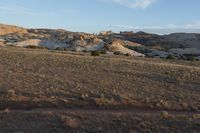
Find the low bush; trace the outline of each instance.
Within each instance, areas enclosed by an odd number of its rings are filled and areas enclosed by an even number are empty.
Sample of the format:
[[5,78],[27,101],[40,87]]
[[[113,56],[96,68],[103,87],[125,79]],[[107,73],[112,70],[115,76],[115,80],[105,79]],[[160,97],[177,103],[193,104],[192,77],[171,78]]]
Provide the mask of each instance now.
[[165,58],[168,59],[176,59],[176,57],[172,55],[169,55]]
[[186,59],[189,61],[197,61],[197,59],[193,56],[191,56]]
[[114,52],[114,55],[120,55],[121,53],[117,51],[118,52]]
[[101,52],[99,51],[92,51],[91,54],[93,56],[100,56]]
[[102,54],[106,54],[107,53],[106,50],[103,50],[99,52]]
[[26,48],[37,49],[49,49],[47,47],[37,46],[33,45],[30,45],[26,46]]
[[58,47],[53,50],[62,50],[62,49]]

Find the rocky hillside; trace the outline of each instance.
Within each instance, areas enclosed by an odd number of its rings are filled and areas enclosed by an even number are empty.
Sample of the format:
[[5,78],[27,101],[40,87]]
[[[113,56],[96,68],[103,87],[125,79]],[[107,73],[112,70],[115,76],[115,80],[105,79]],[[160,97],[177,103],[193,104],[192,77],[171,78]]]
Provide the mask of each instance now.
[[119,34],[115,34],[116,37],[119,37],[123,39],[139,43],[144,45],[148,47],[155,47],[164,49],[179,48],[200,48],[200,34],[186,33],[175,33],[167,35],[162,35],[150,34],[142,32],[135,33],[131,32],[122,32]]
[[100,36],[91,34],[76,32],[70,32],[65,30],[39,29],[26,29],[18,27],[12,26],[2,25],[2,27],[0,30],[2,33],[0,36],[0,41],[1,46],[10,45],[21,47],[27,47],[31,46],[38,47],[45,47],[49,49],[63,50],[80,51],[99,51],[118,52],[121,54],[125,54],[133,56],[144,56],[144,55],[133,50],[126,48],[125,44],[127,44],[123,41],[120,41],[122,42],[116,44],[112,39],[112,36],[106,37],[101,38]]
[[173,56],[177,58],[189,58],[184,56],[189,56],[190,59],[192,55],[199,59],[200,55],[200,34],[188,33],[175,33],[167,35],[162,35],[150,34],[142,32],[135,33],[131,32],[122,32],[119,34],[114,33],[114,37],[117,38],[124,40],[128,40],[129,41],[138,43],[142,45],[142,49],[141,46],[138,50],[138,48],[131,47],[131,48],[148,56],[164,58],[166,58],[169,56]]
[[27,32],[27,30],[23,28],[15,26],[7,25],[4,24],[0,24],[0,35],[6,35],[12,33],[19,33],[26,34]]
[[136,33],[132,32],[128,32],[112,33],[111,31],[107,32],[100,33],[99,35],[95,35],[86,33],[76,32],[72,32],[60,29],[56,30],[50,29],[25,29],[20,27],[7,25],[2,25],[1,23],[0,28],[0,46],[11,45],[22,47],[34,46],[37,47],[45,47],[49,49],[65,50],[78,51],[106,51],[121,54],[133,56],[146,56],[164,58],[173,57],[174,58],[189,59],[194,56],[198,60],[200,57],[200,34],[178,33],[171,34],[167,35],[162,35],[151,34],[143,32],[138,32]]

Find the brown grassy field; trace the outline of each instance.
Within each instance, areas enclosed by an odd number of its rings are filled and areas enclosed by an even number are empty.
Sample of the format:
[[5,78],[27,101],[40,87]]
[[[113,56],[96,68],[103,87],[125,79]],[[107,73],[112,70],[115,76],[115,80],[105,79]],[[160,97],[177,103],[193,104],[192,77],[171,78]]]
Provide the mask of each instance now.
[[108,112],[98,113],[94,112],[94,113],[88,112],[90,113],[84,112],[72,112],[64,113],[66,112],[55,113],[49,112],[45,113],[37,112],[33,113],[27,112],[28,113],[22,112],[14,113],[2,112],[0,115],[1,120],[0,124],[0,128],[2,133],[45,133],[105,133],[163,133],[198,133],[200,130],[200,116],[175,116],[171,115],[167,116],[160,114],[156,114],[154,115],[150,114],[114,113]]
[[[11,47],[0,47],[0,108],[2,111],[0,114],[1,118],[0,127],[3,131],[11,132],[17,130],[18,125],[22,125],[25,127],[19,128],[24,132],[41,132],[37,130],[47,127],[44,132],[63,132],[67,131],[74,132],[133,132],[167,132],[171,130],[179,132],[196,132],[200,131],[199,118],[196,114],[200,111],[200,62],[191,62],[172,60],[163,60],[157,59],[102,55],[98,57],[93,57],[86,53],[65,52],[31,49],[27,49]],[[170,111],[175,115],[166,118],[162,118],[162,110]],[[76,109],[80,109],[79,113],[70,113],[70,111],[56,112],[63,109]],[[30,111],[35,109],[41,109],[41,113]],[[121,109],[121,112],[115,112],[114,109]],[[139,111],[129,111],[135,109],[139,109]],[[103,112],[98,112],[99,109],[103,109]],[[85,109],[91,110],[89,111],[80,111]],[[27,126],[27,121],[32,123]],[[190,114],[184,115],[184,111]],[[110,111],[106,112],[106,110],[113,110],[114,112]],[[67,119],[73,117],[72,121]],[[64,117],[64,124],[62,118],[62,117]],[[7,124],[11,124],[10,128]],[[123,110],[128,111],[123,113]],[[55,109],[58,111],[53,111]]]

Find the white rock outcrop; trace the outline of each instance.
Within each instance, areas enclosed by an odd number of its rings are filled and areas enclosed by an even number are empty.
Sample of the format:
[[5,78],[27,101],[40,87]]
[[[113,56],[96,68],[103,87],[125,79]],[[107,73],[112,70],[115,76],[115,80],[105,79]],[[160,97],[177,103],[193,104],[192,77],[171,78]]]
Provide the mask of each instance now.
[[39,46],[46,47],[50,49],[63,48],[67,48],[67,44],[63,43],[59,42],[61,41],[53,40],[46,40],[34,39],[30,39],[30,40],[19,42],[16,43],[15,46],[22,47],[26,47],[31,45],[32,46]]
[[125,47],[124,48],[125,42],[120,40],[116,40],[114,41],[113,41],[111,45],[107,45],[108,50],[114,52],[118,52],[122,54],[128,54],[132,56],[142,57],[146,56],[144,54],[136,52],[136,51],[129,49]]

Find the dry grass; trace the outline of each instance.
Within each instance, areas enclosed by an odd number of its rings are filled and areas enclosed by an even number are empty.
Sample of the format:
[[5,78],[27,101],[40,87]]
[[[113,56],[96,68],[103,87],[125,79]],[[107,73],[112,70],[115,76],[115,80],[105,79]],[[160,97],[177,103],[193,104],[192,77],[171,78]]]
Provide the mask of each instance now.
[[145,133],[149,132],[152,133],[156,132],[161,133],[175,132],[186,133],[194,132],[198,133],[200,130],[199,119],[196,119],[191,116],[179,116],[168,119],[163,119],[163,117],[159,115],[141,114],[137,114],[123,113],[125,114],[117,113],[116,114],[110,113],[54,113],[50,115],[47,113],[15,113],[11,112],[9,113],[1,112],[0,115],[1,120],[0,125],[1,132],[5,133],[10,132],[12,133],[18,131],[25,132],[38,133],[42,132],[43,133],[49,133],[53,132],[64,133],[68,132],[77,133],[86,133],[91,132],[98,133],[96,132],[111,133]]
[[[93,132],[116,133],[160,132],[200,132],[199,117],[198,113],[184,116],[167,113],[171,110],[186,110],[191,111],[200,109],[200,63],[196,62],[174,61],[143,58],[137,58],[121,56],[112,56],[102,55],[99,57],[93,57],[86,53],[80,53],[52,51],[32,49],[27,49],[11,47],[0,48],[0,107],[3,111],[0,114],[1,121],[0,126],[1,132],[44,132],[42,133],[57,132],[61,133],[70,132]],[[52,109],[59,108],[67,108],[65,107],[76,108],[92,108],[96,109],[101,108],[130,108],[158,109],[167,110],[160,113],[151,112],[150,114],[141,112],[136,113],[126,112],[122,113],[112,112],[86,112],[66,113],[46,111],[40,112],[13,112],[12,109],[21,109],[48,108]]]
[[121,56],[111,56],[103,55],[99,57],[93,57],[85,53],[57,52],[53,52],[45,50],[37,50],[18,48],[0,48],[0,86],[2,93],[12,89],[14,96],[6,97],[4,95],[0,95],[0,103],[2,109],[9,108],[18,108],[53,107],[57,106],[58,107],[89,107],[93,106],[108,107],[126,107],[130,108],[134,107],[157,108],[168,110],[200,110],[200,95],[199,91],[200,85],[200,63],[198,62],[173,61],[165,60],[127,57]]

